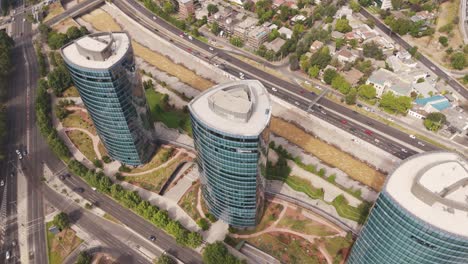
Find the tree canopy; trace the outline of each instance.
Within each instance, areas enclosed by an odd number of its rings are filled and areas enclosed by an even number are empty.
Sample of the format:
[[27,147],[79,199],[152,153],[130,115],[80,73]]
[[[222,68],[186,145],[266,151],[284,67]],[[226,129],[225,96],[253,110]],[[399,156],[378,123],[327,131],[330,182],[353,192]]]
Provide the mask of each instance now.
[[326,47],[323,47],[312,55],[310,59],[309,65],[312,66],[317,66],[321,69],[324,69],[330,62],[332,58],[329,51],[328,47],[324,46]]
[[423,123],[427,130],[434,131],[438,131],[446,122],[446,116],[442,113],[438,112],[434,112],[427,115]]
[[58,213],[53,219],[53,224],[58,227],[61,231],[62,230],[66,229],[70,227],[70,222],[67,214],[63,212]]
[[326,69],[328,70],[325,70],[323,75],[323,79],[326,84],[331,84],[333,80],[338,74],[335,70],[331,69]]
[[373,58],[378,60],[382,60],[384,59],[384,55],[383,52],[378,45],[378,44],[373,41],[366,43],[363,46],[363,56]]
[[226,247],[222,242],[219,241],[212,244],[208,244],[205,248],[203,252],[203,263],[208,264],[239,264],[243,263],[243,262],[239,260],[231,254],[229,253],[227,248]]
[[406,114],[407,110],[411,108],[411,97],[405,96],[397,96],[392,92],[387,92],[382,95],[379,106],[392,113],[395,113]]
[[92,262],[92,256],[88,253],[85,251],[81,251],[78,256],[75,264],[91,264]]
[[358,93],[359,96],[365,99],[372,99],[376,97],[376,90],[373,85],[368,85],[364,84],[364,85],[359,86]]
[[466,63],[465,54],[461,52],[456,52],[450,57],[451,65],[454,68],[458,70],[462,70],[465,67]]
[[341,19],[337,19],[335,26],[335,30],[340,32],[343,33],[351,32],[352,28],[349,24],[349,23],[348,19],[344,18],[339,18]]

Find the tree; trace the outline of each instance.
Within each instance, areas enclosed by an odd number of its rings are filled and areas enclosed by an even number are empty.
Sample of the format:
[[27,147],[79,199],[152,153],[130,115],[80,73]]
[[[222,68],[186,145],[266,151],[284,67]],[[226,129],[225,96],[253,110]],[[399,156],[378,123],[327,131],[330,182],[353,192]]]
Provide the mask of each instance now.
[[209,229],[210,225],[210,223],[204,218],[200,218],[197,222],[197,223],[202,230],[205,231]]
[[230,39],[230,43],[235,46],[238,47],[242,47],[244,44],[243,40],[241,38],[237,37],[233,37]]
[[345,18],[339,18],[341,19],[337,19],[335,26],[335,30],[340,32],[342,33],[346,33],[351,31],[352,29],[353,28],[349,25],[349,21]]
[[254,4],[252,1],[245,1],[243,4],[244,11],[245,10],[252,11]]
[[317,78],[319,76],[320,68],[316,65],[313,66],[308,69],[308,73],[310,77],[315,78]]
[[75,264],[91,264],[92,262],[92,256],[88,253],[85,251],[81,251],[78,256],[76,261]]
[[445,47],[449,46],[448,45],[448,38],[444,36],[440,36],[439,39],[439,43],[440,43]]
[[401,9],[402,5],[403,7],[404,1],[402,0],[391,0],[391,3],[394,10],[398,10]]
[[327,71],[326,69],[323,75],[323,79],[326,84],[331,84],[333,80],[338,74],[335,70],[331,69],[327,69]]
[[437,112],[432,112],[434,113],[429,113],[426,117],[423,123],[427,130],[434,131],[438,131],[446,122],[446,117],[443,113]]
[[346,43],[345,39],[341,38],[337,38],[335,41],[335,46],[337,51],[338,50],[343,46],[346,44]]
[[351,86],[345,79],[345,78],[340,75],[336,75],[335,78],[333,78],[331,85],[333,88],[339,90],[342,94],[346,94],[350,91],[351,87]]
[[162,254],[158,259],[156,263],[157,264],[177,264],[177,261],[175,260],[170,256],[166,254]]
[[208,14],[208,16],[210,16],[218,12],[219,10],[217,6],[213,4],[208,4],[207,8]]
[[373,58],[378,60],[382,60],[384,59],[384,55],[382,50],[379,48],[378,44],[373,41],[372,41],[363,45],[363,56]]
[[217,22],[213,22],[211,25],[211,32],[216,35],[218,35],[221,30],[218,23]]
[[205,248],[203,252],[203,263],[208,264],[218,264],[222,263],[229,264],[238,264],[242,263],[241,261],[237,259],[232,255],[231,255],[226,247],[222,242],[219,241],[212,244],[208,244]]
[[361,7],[359,3],[354,0],[351,0],[353,1],[349,1],[351,2],[349,3],[352,10],[352,11],[356,13],[360,11]]
[[73,40],[77,39],[83,35],[79,28],[75,26],[73,26],[68,28],[66,33],[67,37],[69,40]]
[[71,86],[72,82],[71,77],[67,70],[64,66],[63,66],[55,68],[52,72],[51,71],[48,75],[48,83],[50,87],[54,90],[55,95],[59,96],[60,95],[61,95],[64,90]]
[[389,112],[394,113],[406,114],[407,110],[412,107],[411,106],[412,101],[411,97],[405,96],[397,96],[395,95],[391,92],[387,92],[382,95],[379,106],[383,108]]
[[54,31],[53,31],[49,33],[48,37],[47,42],[50,48],[54,50],[58,49],[63,46],[68,42],[68,38],[66,34],[60,33],[58,33]]
[[11,51],[14,45],[14,43],[13,39],[8,36],[6,32],[7,31],[0,30],[0,76],[2,76],[6,75],[10,72],[12,64],[11,53]]
[[332,58],[329,51],[328,47],[324,46],[326,47],[323,47],[312,55],[310,59],[310,66],[312,66],[317,65],[320,69],[324,69],[330,62]]
[[346,93],[345,100],[346,104],[350,105],[354,105],[356,102],[357,93],[356,88],[351,88],[351,89],[348,93],[347,95]]
[[175,12],[176,10],[175,6],[174,5],[171,1],[165,1],[163,5],[163,11],[167,14],[171,14]]
[[451,66],[456,69],[459,70],[465,69],[464,68],[466,64],[466,61],[464,53],[460,52],[455,52],[450,58],[451,62]]
[[368,100],[376,97],[376,90],[373,85],[368,85],[364,84],[364,85],[359,86],[358,91],[358,95],[363,98]]
[[70,227],[70,224],[69,219],[67,214],[63,212],[58,213],[53,219],[53,224],[58,227],[61,231],[62,230],[66,229]]
[[372,0],[358,0],[359,4],[364,7],[366,7],[370,6],[373,2]]
[[268,36],[268,41],[270,42],[274,40],[275,39],[280,36],[280,34],[278,30],[277,29],[273,29]]
[[299,69],[300,67],[299,68],[299,63],[298,58],[296,54],[292,54],[289,58],[290,70],[295,71]]

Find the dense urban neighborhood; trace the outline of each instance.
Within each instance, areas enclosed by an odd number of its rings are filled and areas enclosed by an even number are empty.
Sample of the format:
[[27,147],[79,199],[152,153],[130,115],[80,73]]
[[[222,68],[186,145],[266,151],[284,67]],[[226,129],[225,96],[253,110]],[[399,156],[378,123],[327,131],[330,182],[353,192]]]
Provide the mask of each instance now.
[[303,263],[326,264],[410,263],[466,263],[468,256],[468,56],[467,3],[460,0],[231,0],[0,0],[0,263],[116,263],[209,263]]

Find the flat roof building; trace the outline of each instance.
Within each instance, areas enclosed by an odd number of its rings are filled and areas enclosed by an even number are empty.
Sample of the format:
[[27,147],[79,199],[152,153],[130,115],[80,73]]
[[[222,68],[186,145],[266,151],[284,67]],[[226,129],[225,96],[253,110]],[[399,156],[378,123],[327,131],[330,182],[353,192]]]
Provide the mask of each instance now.
[[152,125],[149,120],[149,113],[143,89],[134,60],[130,37],[124,32],[113,32],[111,33],[97,33],[88,35],[71,42],[61,48],[61,54],[70,73],[73,81],[94,124],[98,134],[110,157],[125,164],[136,166],[148,161],[155,148],[151,143],[152,131]]
[[388,178],[386,183],[374,206],[368,219],[352,250],[347,263],[351,264],[372,263],[414,263],[423,264],[456,263],[467,263],[468,257],[468,162],[456,153],[444,152],[429,152],[414,156],[402,162]]
[[199,168],[201,177],[202,193],[210,212],[215,216],[233,226],[241,228],[254,227],[259,221],[263,211],[265,180],[264,175],[267,159],[269,139],[269,125],[271,114],[271,105],[268,92],[258,80],[245,80],[221,84],[203,92],[189,103],[189,109],[191,114],[193,135]]

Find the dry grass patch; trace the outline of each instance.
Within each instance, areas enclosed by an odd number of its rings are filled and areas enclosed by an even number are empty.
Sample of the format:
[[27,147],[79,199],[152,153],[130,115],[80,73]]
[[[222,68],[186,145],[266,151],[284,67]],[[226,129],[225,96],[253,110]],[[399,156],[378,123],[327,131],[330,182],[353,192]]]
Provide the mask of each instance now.
[[57,1],[49,5],[49,8],[47,16],[44,18],[43,22],[47,22],[49,20],[55,17],[65,11],[60,1]]
[[71,18],[67,18],[59,23],[52,26],[53,29],[61,33],[66,33],[67,29],[72,26],[80,27],[80,26],[75,20]]
[[146,47],[132,40],[132,45],[136,56],[141,58],[153,66],[164,72],[176,77],[181,81],[194,88],[201,91],[205,90],[213,86],[214,83],[206,79],[199,76],[194,72],[184,66],[180,64],[176,64],[168,58],[161,54],[153,51]]
[[52,264],[58,264],[62,263],[69,254],[76,248],[81,244],[82,240],[76,236],[76,232],[69,228],[62,231],[55,235],[51,233],[48,229],[53,226],[52,222],[46,223],[47,231],[47,240],[49,263]]
[[[288,208],[285,214],[278,224],[277,227],[285,228],[305,234],[309,235],[324,236],[329,236],[338,234],[335,230],[330,227],[315,221],[305,216],[302,212],[303,209],[299,208],[296,209]],[[321,217],[316,216],[317,218]],[[311,214],[313,213],[307,212]]]
[[96,9],[91,12],[87,14],[82,16],[81,18],[92,25],[96,30],[105,32],[114,31],[119,31],[123,30],[121,28],[112,17],[112,16],[103,10],[101,9]]
[[106,149],[101,141],[99,141],[98,145],[98,149],[101,155],[101,157],[106,156],[108,156],[107,150]]
[[[460,31],[458,24],[453,24],[452,23],[453,19],[459,15],[459,8],[460,0],[454,0],[452,1],[447,1],[441,4],[440,4],[436,27],[435,28],[436,32],[431,36],[427,36],[419,38],[414,38],[409,35],[403,36],[403,39],[413,44],[413,46],[417,46],[420,52],[436,61],[438,63],[446,67],[451,68],[449,59],[445,51],[448,47],[452,47],[456,51],[460,45],[464,45],[463,36]],[[448,24],[452,24],[454,29],[448,34],[439,32],[439,29]],[[439,36],[446,36],[450,40],[448,41],[449,45],[447,48],[443,47],[439,42]]]
[[197,207],[198,197],[198,192],[200,187],[200,183],[198,181],[197,183],[191,186],[190,189],[186,192],[178,203],[181,208],[195,221],[198,221],[201,217],[196,207]]
[[385,180],[385,176],[380,172],[372,168],[365,163],[358,160],[337,148],[322,141],[307,133],[302,129],[293,124],[287,122],[273,116],[270,129],[271,128],[272,132],[284,138],[320,159],[323,162],[330,166],[338,168],[354,179],[376,190],[380,190]]
[[66,133],[69,138],[72,142],[78,149],[88,160],[92,162],[98,158],[94,150],[93,145],[92,139],[85,133],[81,131],[77,130],[73,130],[71,131],[67,131]]

